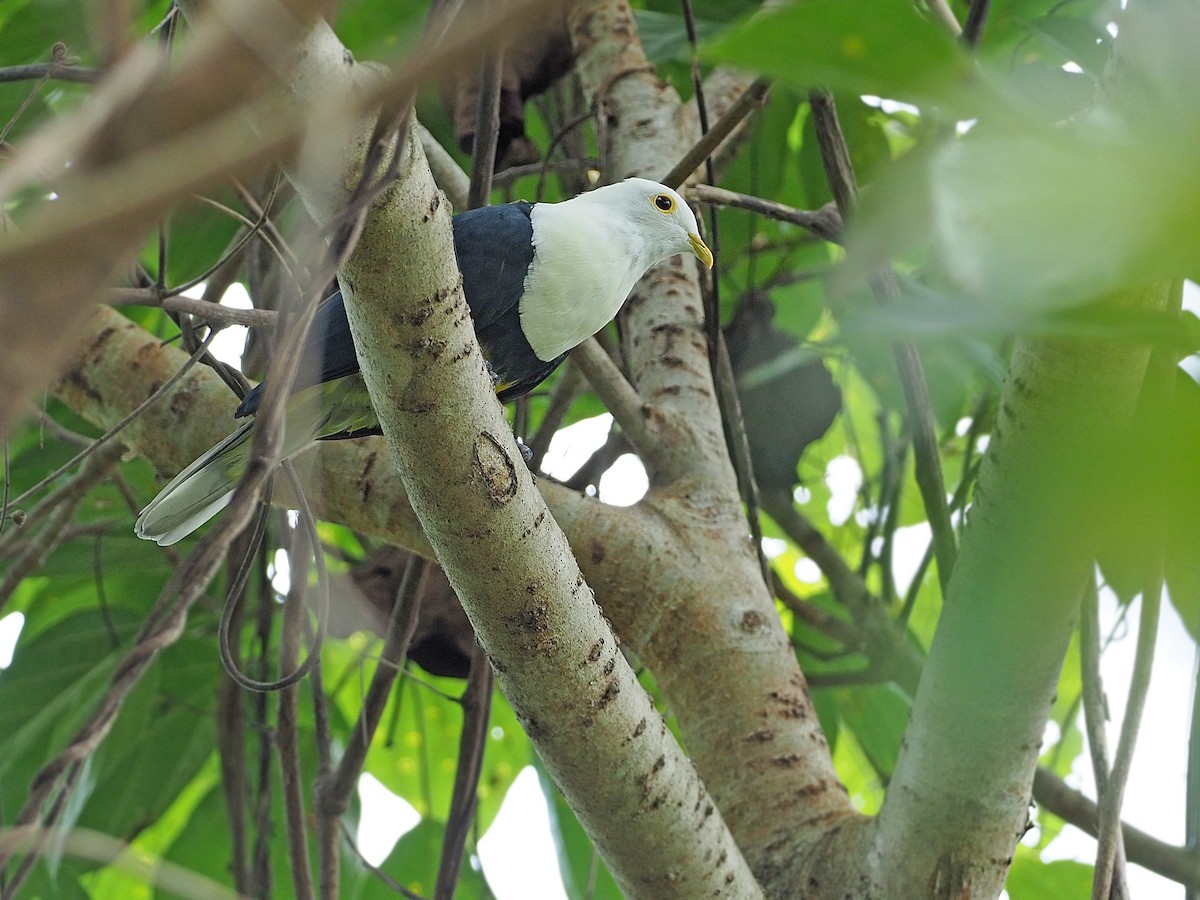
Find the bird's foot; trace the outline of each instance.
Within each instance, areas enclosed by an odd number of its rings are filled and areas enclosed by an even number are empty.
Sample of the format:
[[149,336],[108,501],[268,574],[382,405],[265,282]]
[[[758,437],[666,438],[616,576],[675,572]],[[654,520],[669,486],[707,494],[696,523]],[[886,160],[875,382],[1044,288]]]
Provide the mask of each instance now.
[[514,436],[519,450],[526,465],[533,471],[532,465],[534,456],[533,450],[527,445],[523,441],[519,436]]

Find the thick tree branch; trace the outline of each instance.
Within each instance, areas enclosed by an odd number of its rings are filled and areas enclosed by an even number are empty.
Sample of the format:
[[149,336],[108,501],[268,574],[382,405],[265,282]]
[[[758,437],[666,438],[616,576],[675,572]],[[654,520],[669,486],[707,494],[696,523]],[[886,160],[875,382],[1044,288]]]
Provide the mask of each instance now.
[[[397,167],[398,181],[366,215],[358,245],[339,272],[350,322],[366,380],[391,453],[417,515],[494,665],[501,685],[553,775],[625,890],[632,896],[691,897],[723,890],[753,897],[759,889],[704,788],[619,651],[562,534],[545,507],[511,437],[475,341],[452,250],[449,210],[433,183],[418,143],[410,137]],[[319,219],[338,208],[329,185],[299,181],[297,187]],[[356,179],[353,157],[336,183],[346,193]],[[649,833],[659,839],[654,859],[643,853]]]
[[[1018,341],[1001,399],[997,422],[981,469],[960,556],[920,684],[904,746],[878,824],[872,878],[894,898],[928,897],[932,872],[952,891],[965,883],[985,895],[999,892],[1023,826],[1042,735],[1084,585],[1092,576],[1109,456],[1133,412],[1150,353],[1146,346],[1126,341],[1040,339]],[[1155,288],[1121,295],[1116,302],[1123,308],[1162,309],[1167,291]]]
[[[84,324],[89,337],[76,345],[76,355],[54,391],[61,400],[99,427],[109,429],[188,360],[180,350],[164,343],[109,307],[96,307]],[[373,438],[365,441],[322,443],[295,461],[308,487],[308,495],[317,515],[431,555],[432,551],[409,507],[400,482],[387,474],[382,441]],[[122,440],[149,458],[163,474],[175,474],[232,430],[236,423],[232,416],[236,400],[213,370],[197,366],[157,403],[151,406],[122,432]],[[282,507],[295,502],[282,479],[273,500]]]
[[[833,827],[856,817],[836,779],[804,679],[765,586],[746,524],[713,387],[695,266],[676,262],[646,277],[625,305],[623,339],[631,379],[662,438],[650,493],[641,505],[640,528],[606,529],[581,561],[605,560],[593,583],[622,634],[652,670],[677,715],[693,758],[762,882],[779,895],[795,895],[809,889],[803,870]],[[580,81],[604,123],[601,156],[607,163],[606,181],[638,173],[660,178],[663,160],[681,160],[696,143],[695,123],[680,115],[680,98],[657,78],[644,56],[629,7],[615,0],[596,0],[573,7],[570,19]],[[649,582],[636,561],[649,536],[655,545],[674,548]],[[746,91],[745,112],[753,107],[754,92]],[[556,513],[570,527],[570,508]],[[697,671],[713,672],[713,677],[696,679]]]

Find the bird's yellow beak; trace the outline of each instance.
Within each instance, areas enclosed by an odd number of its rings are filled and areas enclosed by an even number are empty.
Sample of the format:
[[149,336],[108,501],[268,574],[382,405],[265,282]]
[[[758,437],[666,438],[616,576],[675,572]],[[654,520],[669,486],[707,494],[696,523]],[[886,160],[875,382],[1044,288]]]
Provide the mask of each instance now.
[[714,260],[713,254],[699,235],[695,233],[688,234],[689,242],[697,258],[701,260],[708,269],[712,268]]

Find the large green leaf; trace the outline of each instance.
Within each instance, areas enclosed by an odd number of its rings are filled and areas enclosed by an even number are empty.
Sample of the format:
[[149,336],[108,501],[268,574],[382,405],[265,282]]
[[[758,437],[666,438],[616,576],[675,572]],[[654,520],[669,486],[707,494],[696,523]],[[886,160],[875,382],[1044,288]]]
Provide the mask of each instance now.
[[1094,870],[1093,866],[1069,860],[1061,860],[1045,863],[1022,847],[1018,851],[1005,882],[1005,888],[1011,900],[1068,900],[1090,896]]
[[[23,799],[34,771],[62,748],[90,714],[104,690],[125,642],[140,625],[129,611],[111,610],[111,627],[95,609],[76,614],[29,640],[24,633],[18,642],[12,665],[0,674],[0,781],[7,804],[18,806]],[[110,643],[113,635],[118,639],[116,644]]]
[[1120,77],[1105,99],[1064,124],[1013,99],[1001,111],[981,95],[976,104],[977,125],[960,139],[942,139],[914,154],[866,193],[850,234],[851,284],[874,271],[879,264],[925,246],[933,270],[927,276],[951,302],[1010,330],[1021,329],[1051,311],[1077,307],[1107,293],[1159,279],[1191,275],[1200,269],[1200,214],[1191,199],[1200,187],[1200,164],[1194,154],[1179,151],[1195,143],[1200,123],[1186,87],[1198,70],[1192,46],[1200,36],[1200,12],[1188,4],[1163,3],[1152,14],[1133,7],[1120,20],[1121,33],[1134,36],[1122,46]]
[[[453,791],[462,721],[460,705],[414,680],[402,677],[395,683],[364,767],[391,791],[407,800],[423,817],[445,818]],[[485,830],[498,811],[506,791],[530,757],[529,743],[509,706],[497,690],[492,705],[492,713],[478,793],[477,825]],[[327,684],[333,688],[334,703],[347,723],[356,720],[373,664],[366,663],[350,645],[360,643],[357,636],[347,644],[332,642],[322,651]],[[464,682],[421,674],[421,678],[452,697],[462,693]]]
[[876,770],[886,780],[895,769],[909,716],[910,702],[896,686],[882,685],[839,691],[839,703],[842,713],[842,725],[853,732],[862,748]]
[[867,0],[851,5],[837,0],[804,0],[750,18],[706,49],[710,58],[734,63],[772,76],[803,90],[822,87],[854,95],[866,94],[919,103],[931,100],[945,100],[969,71],[967,56],[940,27],[920,17],[908,0]]
[[[381,869],[409,889],[423,896],[432,896],[437,877],[445,831],[444,824],[425,818],[421,823],[401,837]],[[491,896],[482,872],[472,866],[470,861],[464,860],[454,894],[460,900],[480,900]],[[395,897],[393,892],[384,893],[382,885],[377,883],[378,887],[362,895],[366,897]]]
[[78,825],[126,840],[161,816],[216,749],[215,702],[221,670],[211,634],[185,634],[177,644],[167,650],[126,701],[118,720],[97,755],[97,783]]

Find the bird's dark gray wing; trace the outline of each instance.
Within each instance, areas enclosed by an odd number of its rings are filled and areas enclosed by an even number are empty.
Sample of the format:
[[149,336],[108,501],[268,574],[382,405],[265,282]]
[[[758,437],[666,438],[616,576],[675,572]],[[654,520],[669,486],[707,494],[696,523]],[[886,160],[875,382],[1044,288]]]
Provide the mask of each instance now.
[[463,277],[464,291],[477,332],[494,324],[511,312],[515,312],[524,289],[525,278],[534,258],[533,231],[530,217],[533,204],[526,201],[469,210],[453,218],[453,237],[458,264]]
[[[520,327],[519,306],[527,272],[535,257],[530,214],[534,204],[518,202],[469,210],[452,219],[455,252],[463,280],[464,293],[484,357],[493,371],[498,395],[503,401],[521,395],[543,381],[566,356],[547,362],[537,359]],[[318,309],[304,345],[293,393],[313,385],[327,383],[360,372],[340,290]],[[264,385],[260,384],[248,393],[235,414],[240,417],[256,413],[261,403]]]
[[455,248],[464,283],[464,291],[482,352],[491,369],[500,400],[509,400],[527,393],[549,376],[564,358],[566,354],[550,361],[540,361],[530,346],[521,327],[519,305],[530,267],[536,265],[531,216],[533,203],[519,202],[467,211],[454,219]]
[[[292,388],[293,393],[314,385],[329,382],[360,371],[341,293],[338,291],[331,295],[317,310],[301,351],[301,358]],[[248,393],[234,414],[239,418],[256,413],[261,403],[266,382],[262,382]]]

